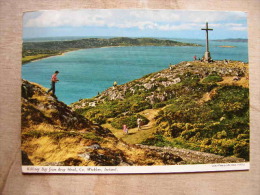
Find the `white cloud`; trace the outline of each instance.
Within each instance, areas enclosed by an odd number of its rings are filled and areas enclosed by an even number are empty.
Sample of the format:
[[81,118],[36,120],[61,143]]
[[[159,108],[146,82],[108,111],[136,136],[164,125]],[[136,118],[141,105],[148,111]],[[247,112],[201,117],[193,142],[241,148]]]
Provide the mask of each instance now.
[[102,11],[101,10],[93,12],[93,10],[89,11],[77,10],[69,11],[71,10],[66,10],[64,11],[43,11],[40,16],[37,17],[32,19],[32,18],[25,22],[25,27],[49,27],[70,26],[86,26],[91,25],[98,26],[102,26],[105,24],[106,18],[110,18],[112,16],[111,12],[108,11],[100,13]]
[[[238,30],[245,30],[246,27],[239,23],[235,23],[236,20],[245,19],[245,14],[241,12],[231,12],[193,11],[155,10],[105,10],[72,10],[50,11],[35,12],[25,14],[24,21],[24,27],[59,27],[66,26],[71,27],[92,26],[124,28],[137,28],[141,30],[150,29],[155,29],[164,31],[187,30],[197,29],[205,27],[205,22],[209,22],[209,28],[220,28],[224,27],[229,29]],[[231,23],[224,24],[229,21]]]
[[233,20],[238,20],[244,17],[246,17],[240,12],[225,12],[207,11],[200,11],[188,12],[188,15],[186,11],[182,11],[179,13],[182,21],[187,21],[199,23],[203,22],[203,23],[207,22],[212,23],[224,21]]
[[178,21],[180,20],[180,16],[173,11],[171,10],[134,10],[129,12],[130,17],[140,20],[151,20],[157,22],[169,22]]
[[247,27],[231,27],[230,30],[239,31],[247,31]]
[[227,27],[228,30],[241,31],[246,31],[247,29],[247,27],[240,23],[228,23],[223,26]]
[[226,23],[225,26],[232,27],[242,27],[243,25],[244,24],[236,23]]

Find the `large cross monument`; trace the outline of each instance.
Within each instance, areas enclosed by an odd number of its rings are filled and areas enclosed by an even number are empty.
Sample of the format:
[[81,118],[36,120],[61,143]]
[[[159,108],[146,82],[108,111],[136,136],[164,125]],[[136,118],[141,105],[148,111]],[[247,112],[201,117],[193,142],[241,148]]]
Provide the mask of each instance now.
[[207,62],[211,61],[211,58],[209,50],[209,44],[208,35],[208,31],[214,30],[213,29],[209,29],[208,26],[208,22],[206,22],[206,28],[202,28],[201,30],[205,30],[206,32],[206,51],[204,55],[204,61],[208,61]]

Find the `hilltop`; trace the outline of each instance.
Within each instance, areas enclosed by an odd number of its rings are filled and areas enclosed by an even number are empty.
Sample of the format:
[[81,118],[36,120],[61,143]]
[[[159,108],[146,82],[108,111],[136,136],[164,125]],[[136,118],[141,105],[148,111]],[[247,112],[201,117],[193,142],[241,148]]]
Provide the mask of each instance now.
[[[235,156],[249,160],[249,100],[248,77],[248,64],[243,62],[233,61],[217,61],[210,63],[195,61],[190,62],[182,62],[159,72],[152,73],[141,78],[119,86],[109,88],[94,98],[81,100],[71,105],[73,110],[98,124],[110,129],[117,138],[122,139],[127,143],[155,146],[160,146],[190,149],[191,150],[216,154],[228,157]],[[123,124],[128,125],[130,134],[125,136],[120,132]],[[137,118],[142,118],[143,122],[143,130],[138,131],[136,122]]]
[[137,38],[119,37],[107,39],[99,38],[92,38],[76,40],[66,41],[59,41],[37,42],[23,42],[23,48],[22,57],[23,55],[22,63],[26,63],[34,60],[44,58],[49,56],[60,55],[65,52],[71,51],[79,49],[95,48],[106,47],[115,47],[138,46],[199,46],[201,45],[190,43],[185,43],[171,40],[167,40],[151,38]]

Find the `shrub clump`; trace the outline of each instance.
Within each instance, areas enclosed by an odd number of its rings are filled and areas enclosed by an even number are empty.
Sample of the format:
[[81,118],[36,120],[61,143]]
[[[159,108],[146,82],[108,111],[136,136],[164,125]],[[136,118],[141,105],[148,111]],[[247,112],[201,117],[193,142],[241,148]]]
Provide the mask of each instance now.
[[124,126],[122,125],[127,125],[128,128],[133,128],[137,127],[137,119],[140,118],[142,119],[142,125],[144,125],[148,124],[149,120],[143,116],[139,115],[132,115],[128,116],[124,116],[117,118],[114,119],[111,124],[114,128],[120,129]]
[[202,82],[205,83],[213,83],[223,81],[222,77],[217,74],[210,74],[210,75],[205,78],[204,78]]

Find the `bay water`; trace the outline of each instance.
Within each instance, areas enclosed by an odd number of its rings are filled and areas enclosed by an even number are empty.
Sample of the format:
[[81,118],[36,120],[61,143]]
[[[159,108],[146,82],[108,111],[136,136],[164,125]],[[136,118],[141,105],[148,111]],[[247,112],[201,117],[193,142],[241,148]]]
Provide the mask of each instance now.
[[[202,57],[205,51],[205,40],[194,40],[180,39],[176,41],[201,44],[203,47],[196,47],[184,46],[180,47],[152,46],[128,47],[110,47],[87,49],[83,49],[66,53],[59,56],[55,56],[24,64],[22,67],[22,78],[42,85],[47,88],[50,88],[50,83],[51,75],[57,70],[60,72],[58,76],[59,81],[56,85],[56,94],[59,100],[69,104],[84,98],[90,98],[112,86],[115,80],[120,85],[141,77],[147,74],[161,70],[169,67],[169,64],[176,64],[183,61],[192,61],[195,54],[198,59]],[[222,42],[210,41],[210,49],[211,55],[214,60],[222,60],[227,59],[248,62],[248,49],[247,42]],[[218,47],[222,45],[229,46],[236,46],[231,48],[223,47]]]

